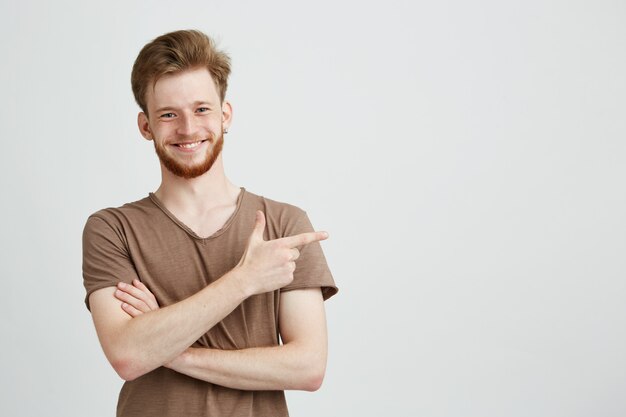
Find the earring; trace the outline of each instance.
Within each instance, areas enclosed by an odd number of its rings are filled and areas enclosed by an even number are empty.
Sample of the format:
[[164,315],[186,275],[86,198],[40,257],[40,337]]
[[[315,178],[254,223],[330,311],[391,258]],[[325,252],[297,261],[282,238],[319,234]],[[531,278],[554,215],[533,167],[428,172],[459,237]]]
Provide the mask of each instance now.
[[224,134],[227,134],[228,132],[228,128],[225,128],[224,130]]

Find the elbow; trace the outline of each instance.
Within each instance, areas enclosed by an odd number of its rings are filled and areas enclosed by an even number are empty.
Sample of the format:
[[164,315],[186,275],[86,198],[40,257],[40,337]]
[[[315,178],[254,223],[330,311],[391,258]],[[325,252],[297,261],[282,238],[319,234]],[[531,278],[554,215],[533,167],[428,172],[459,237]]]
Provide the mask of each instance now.
[[310,375],[306,380],[303,385],[302,390],[310,392],[314,392],[320,389],[322,385],[324,377],[324,373],[323,371],[320,373],[315,373]]
[[318,359],[318,360],[309,361],[309,365],[305,367],[305,370],[302,374],[300,390],[311,392],[314,392],[320,389],[324,380],[326,365],[325,361]]
[[119,376],[125,381],[129,382],[134,380],[138,378],[146,373],[141,367],[139,363],[131,358],[127,357],[120,357],[122,358],[117,358],[110,361],[111,365]]

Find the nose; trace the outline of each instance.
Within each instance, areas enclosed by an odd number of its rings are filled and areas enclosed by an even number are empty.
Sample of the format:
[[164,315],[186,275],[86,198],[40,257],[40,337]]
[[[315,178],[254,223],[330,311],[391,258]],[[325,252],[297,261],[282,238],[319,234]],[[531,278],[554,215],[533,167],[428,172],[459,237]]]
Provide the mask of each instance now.
[[183,112],[179,117],[177,128],[177,133],[182,136],[193,136],[197,131],[197,126],[194,120],[193,116],[189,115]]

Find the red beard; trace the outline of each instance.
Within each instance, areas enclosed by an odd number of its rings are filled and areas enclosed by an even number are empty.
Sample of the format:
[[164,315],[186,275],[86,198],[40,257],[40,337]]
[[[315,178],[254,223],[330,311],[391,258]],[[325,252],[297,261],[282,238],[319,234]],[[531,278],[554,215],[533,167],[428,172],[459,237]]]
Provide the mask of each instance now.
[[205,173],[210,170],[222,150],[223,144],[223,130],[216,140],[213,134],[208,138],[208,148],[204,160],[198,164],[192,165],[188,163],[183,163],[178,159],[171,155],[171,152],[166,147],[172,145],[160,145],[154,139],[154,146],[158,157],[162,164],[174,175],[187,179],[195,178]]

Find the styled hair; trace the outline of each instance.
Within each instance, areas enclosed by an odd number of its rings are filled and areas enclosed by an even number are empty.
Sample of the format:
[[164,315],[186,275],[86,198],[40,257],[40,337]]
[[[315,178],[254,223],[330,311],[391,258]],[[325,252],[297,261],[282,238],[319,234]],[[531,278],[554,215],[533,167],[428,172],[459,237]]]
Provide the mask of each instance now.
[[147,110],[146,93],[149,86],[153,87],[162,76],[196,68],[206,68],[213,78],[220,98],[220,102],[224,102],[230,70],[230,57],[224,52],[217,49],[214,41],[205,34],[197,30],[181,30],[168,33],[160,36],[144,46],[138,55],[133,66],[131,77],[132,90],[137,103],[144,113],[148,114]]

